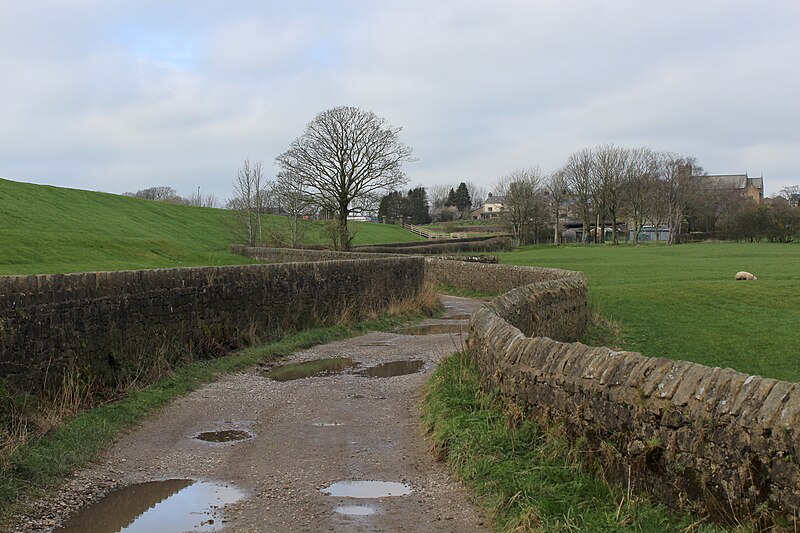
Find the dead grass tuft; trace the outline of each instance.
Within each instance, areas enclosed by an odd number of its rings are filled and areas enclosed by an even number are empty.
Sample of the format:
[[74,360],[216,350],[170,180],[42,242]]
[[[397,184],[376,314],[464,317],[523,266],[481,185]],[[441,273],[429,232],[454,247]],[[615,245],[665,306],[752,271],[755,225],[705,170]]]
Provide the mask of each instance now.
[[615,321],[602,315],[596,311],[592,311],[584,335],[580,342],[593,346],[604,346],[616,350],[622,350],[624,345],[624,340],[621,329],[621,323]]
[[33,394],[26,391],[15,391],[5,384],[0,384],[0,402],[4,411],[0,423],[0,466],[4,469],[10,466],[10,459],[14,452],[29,441],[50,433],[59,427],[67,417],[73,416],[95,403],[97,385],[74,365],[63,372],[61,385],[53,390],[40,391]]

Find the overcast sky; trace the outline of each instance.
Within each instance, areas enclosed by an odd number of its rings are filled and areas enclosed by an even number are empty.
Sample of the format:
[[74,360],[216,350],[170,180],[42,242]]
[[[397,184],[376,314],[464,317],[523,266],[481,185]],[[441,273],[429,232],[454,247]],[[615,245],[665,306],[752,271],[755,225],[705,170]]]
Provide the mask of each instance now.
[[550,171],[561,165],[573,150],[602,143],[648,147],[695,156],[709,173],[764,174],[767,195],[800,181],[800,3],[796,1],[533,1],[227,1],[0,0],[0,176],[10,179],[119,193],[168,184],[186,196],[196,189],[227,198],[235,172],[245,157],[263,161],[269,174],[275,174],[274,160],[320,111],[344,104],[371,110],[402,130],[401,139],[413,148],[417,161],[405,167],[412,184],[432,185],[470,180],[489,189],[497,178],[514,169],[534,165]]

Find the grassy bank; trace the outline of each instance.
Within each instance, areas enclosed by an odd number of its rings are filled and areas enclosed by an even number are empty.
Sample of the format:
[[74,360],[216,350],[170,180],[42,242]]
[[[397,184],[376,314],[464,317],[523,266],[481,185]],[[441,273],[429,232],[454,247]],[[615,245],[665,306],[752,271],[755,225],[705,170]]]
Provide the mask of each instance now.
[[[676,246],[588,246],[528,247],[516,252],[496,253],[502,263],[563,268],[585,272],[588,279],[591,303],[595,310],[620,324],[624,347],[647,355],[689,360],[712,366],[730,367],[743,372],[792,381],[800,381],[800,310],[796,298],[800,291],[800,246],[793,244],[699,243]],[[752,271],[759,279],[754,282],[736,282],[733,275],[740,270]]]
[[43,437],[27,443],[17,449],[0,464],[0,525],[14,513],[19,495],[36,493],[63,480],[70,472],[84,464],[113,442],[120,432],[135,426],[147,416],[176,398],[193,391],[225,374],[237,371],[252,365],[269,361],[315,345],[327,343],[373,330],[384,330],[401,326],[413,318],[407,315],[381,318],[348,326],[341,325],[304,331],[286,336],[277,341],[248,348],[223,357],[198,362],[176,369],[150,385],[131,392],[118,401],[100,406],[65,420],[59,427]]
[[571,449],[558,427],[543,427],[529,420],[521,420],[518,413],[501,411],[491,397],[480,390],[477,371],[467,355],[454,354],[441,361],[427,385],[423,407],[424,419],[438,454],[468,487],[491,518],[497,531],[525,531],[670,532],[679,531],[710,532],[721,530],[694,517],[677,515],[645,498],[627,494],[624,487],[606,483],[586,473],[579,462],[579,452]]
[[[230,253],[229,246],[234,240],[231,211],[169,204],[103,193],[21,183],[0,179],[0,275],[78,272],[86,271],[246,264],[254,261]],[[397,226],[353,221],[352,226],[356,233],[354,244],[376,244],[390,242],[407,242],[423,239]],[[321,222],[313,222],[306,235],[306,242],[310,244],[326,243]],[[264,225],[285,226],[286,218],[267,216]]]

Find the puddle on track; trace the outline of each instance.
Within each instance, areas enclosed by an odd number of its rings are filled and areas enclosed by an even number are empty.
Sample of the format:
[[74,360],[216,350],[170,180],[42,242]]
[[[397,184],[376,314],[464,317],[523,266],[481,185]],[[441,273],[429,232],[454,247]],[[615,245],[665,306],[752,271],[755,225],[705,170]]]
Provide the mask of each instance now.
[[336,513],[349,516],[368,516],[376,513],[378,511],[371,507],[365,506],[352,505],[348,506],[340,506],[335,509]]
[[461,313],[457,314],[447,314],[442,318],[449,320],[468,320],[472,317],[470,313],[466,313],[460,314]]
[[395,482],[373,481],[341,481],[319,490],[328,495],[336,497],[365,498],[378,498],[407,495],[413,492],[413,489],[404,483]]
[[385,378],[415,373],[419,372],[424,368],[425,362],[420,360],[406,360],[402,361],[396,361],[384,363],[371,367],[366,368],[356,373],[362,376],[377,378]]
[[292,380],[301,379],[314,376],[328,376],[337,374],[347,369],[352,368],[358,365],[349,358],[326,358],[317,360],[298,363],[294,363],[278,366],[264,373],[265,377],[273,380],[282,382]]
[[315,422],[311,425],[318,427],[337,427],[346,425],[344,423],[334,422]]
[[169,531],[189,531],[208,532],[222,529],[223,524],[217,512],[225,505],[244,499],[244,493],[232,486],[186,479],[171,479],[136,484],[113,491],[97,502],[81,509],[60,527],[55,529],[54,533],[122,533]]
[[223,430],[219,431],[211,431],[201,432],[193,438],[206,442],[217,443],[225,443],[245,440],[254,437],[252,433],[242,430]]
[[378,341],[374,342],[370,342],[357,345],[363,347],[387,347],[396,346],[396,344],[392,342],[387,342]]
[[463,333],[468,333],[469,328],[468,324],[433,324],[429,325],[424,325],[416,326],[396,331],[398,333],[406,335],[424,335],[445,334],[460,335]]

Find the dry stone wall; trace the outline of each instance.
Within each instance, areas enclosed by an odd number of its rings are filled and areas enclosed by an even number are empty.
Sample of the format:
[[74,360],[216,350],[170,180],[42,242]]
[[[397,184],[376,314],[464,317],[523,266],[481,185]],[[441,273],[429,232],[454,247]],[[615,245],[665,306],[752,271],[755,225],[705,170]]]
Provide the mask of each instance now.
[[353,249],[357,251],[364,248],[380,247],[381,248],[401,248],[425,246],[436,246],[451,243],[457,244],[466,243],[473,243],[496,239],[501,236],[484,235],[484,236],[465,237],[441,239],[432,239],[426,240],[405,242],[385,243],[373,245],[359,245]]
[[337,260],[392,258],[397,256],[393,254],[351,252],[306,248],[247,247],[238,245],[232,245],[231,252],[260,261],[272,263],[297,262],[331,261]]
[[586,282],[584,277],[581,273],[557,269],[507,265],[487,264],[475,262],[460,262],[435,258],[426,258],[426,276],[429,280],[443,285],[468,289],[483,292],[506,292],[518,287],[540,282],[571,279],[583,284],[585,289]]
[[434,240],[415,243],[403,243],[392,245],[361,246],[355,249],[361,252],[390,253],[401,254],[420,254],[427,255],[460,253],[459,252],[475,253],[501,251],[509,251],[512,247],[511,238],[498,236],[489,238],[482,237],[454,240]]
[[516,283],[525,284],[506,293],[472,314],[468,345],[486,387],[531,415],[560,423],[574,442],[581,443],[596,467],[675,508],[695,510],[727,521],[758,516],[764,525],[779,515],[797,521],[800,499],[800,384],[752,376],[730,370],[589,346],[577,342],[587,319],[585,281],[579,274],[563,271],[465,263],[455,266],[428,261],[426,276],[443,283],[478,290],[500,291]]
[[44,384],[59,385],[64,368],[75,367],[95,378],[112,383],[122,375],[146,370],[162,357],[173,360],[188,356],[213,356],[238,346],[254,334],[270,334],[324,322],[348,307],[355,310],[378,309],[397,298],[414,296],[424,282],[424,263],[422,258],[393,256],[387,259],[377,259],[259,265],[0,277],[0,376],[17,385],[36,389]]

